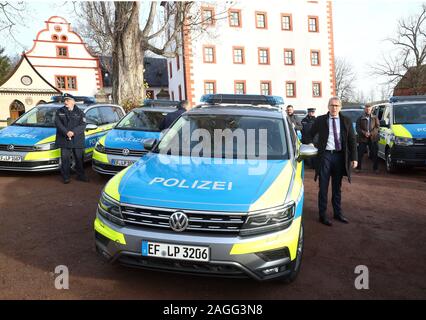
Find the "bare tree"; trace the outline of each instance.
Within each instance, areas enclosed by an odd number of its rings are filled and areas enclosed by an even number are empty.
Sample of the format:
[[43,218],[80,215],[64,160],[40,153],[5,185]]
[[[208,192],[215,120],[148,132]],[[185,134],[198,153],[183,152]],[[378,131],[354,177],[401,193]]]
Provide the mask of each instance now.
[[14,30],[15,26],[19,25],[23,25],[23,21],[25,21],[24,16],[25,11],[26,7],[25,2],[21,1],[17,2],[7,1],[0,1],[0,33],[6,32],[8,37],[9,35],[15,42],[20,43],[16,39],[14,35]]
[[389,42],[394,45],[394,48],[388,56],[383,56],[380,62],[372,67],[373,73],[380,76],[384,76],[389,80],[386,82],[394,86],[403,79],[405,86],[412,89],[413,93],[417,95],[425,92],[426,70],[422,67],[425,62],[426,54],[426,4],[424,4],[418,14],[399,20],[397,33],[395,37],[386,39]]
[[[132,107],[140,104],[144,97],[143,82],[144,67],[143,62],[144,56],[150,53],[170,58],[176,57],[182,45],[182,33],[191,31],[191,36],[194,37],[206,31],[206,26],[200,10],[190,10],[199,5],[195,2],[169,1],[158,7],[158,2],[152,1],[146,9],[141,7],[141,2],[121,2],[115,2],[81,3],[80,11],[85,21],[85,25],[80,28],[88,42],[91,46],[93,51],[102,54],[112,54],[113,100],[117,103]],[[226,11],[218,12],[213,18],[217,20],[222,18]],[[141,13],[145,18],[141,28],[140,21]]]
[[345,59],[338,56],[335,60],[336,82],[336,94],[343,102],[347,102],[354,98],[354,83],[356,80],[356,75],[353,70],[353,66]]

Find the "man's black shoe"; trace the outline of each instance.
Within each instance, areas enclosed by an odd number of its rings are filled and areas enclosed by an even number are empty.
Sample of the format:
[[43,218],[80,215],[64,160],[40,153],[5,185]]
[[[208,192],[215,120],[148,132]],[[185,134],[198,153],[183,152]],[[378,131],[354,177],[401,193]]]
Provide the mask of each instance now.
[[347,219],[342,215],[338,216],[334,216],[334,219],[340,222],[348,224],[349,223],[348,219]]
[[67,179],[63,179],[63,183],[66,184],[70,183],[70,179],[68,177]]
[[328,219],[320,219],[322,218],[319,219],[320,223],[321,223],[327,226],[332,226],[331,220],[330,222]]
[[84,176],[78,176],[76,179],[83,182],[89,182],[89,181],[88,177]]

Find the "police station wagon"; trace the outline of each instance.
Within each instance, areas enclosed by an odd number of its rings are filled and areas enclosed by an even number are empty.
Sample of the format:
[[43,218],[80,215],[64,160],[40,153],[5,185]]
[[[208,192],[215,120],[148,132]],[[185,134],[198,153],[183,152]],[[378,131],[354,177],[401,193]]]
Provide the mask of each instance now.
[[153,140],[145,141],[145,148],[151,151],[131,166],[119,173],[108,182],[101,195],[94,223],[96,248],[103,257],[112,262],[118,262],[125,265],[166,271],[237,277],[250,277],[260,280],[276,278],[288,282],[294,280],[300,268],[303,248],[303,228],[302,219],[304,195],[302,159],[316,154],[316,148],[300,144],[294,130],[281,109],[283,102],[281,97],[246,95],[209,95],[202,98],[204,103],[183,114],[159,141]]
[[135,162],[146,153],[143,146],[145,140],[151,138],[160,139],[160,126],[164,118],[168,113],[176,111],[176,106],[178,102],[165,100],[162,101],[146,100],[142,107],[134,109],[128,114],[109,132],[98,141],[94,149],[92,164],[94,170],[102,174],[115,174]]
[[[60,169],[60,149],[55,147],[56,130],[54,120],[55,114],[58,109],[64,105],[60,102],[62,97],[54,97],[54,102],[45,104],[41,104],[29,110],[9,126],[0,131],[0,170],[31,171],[47,171]],[[75,97],[78,106],[85,114],[87,124],[85,133],[86,137],[85,142],[85,160],[90,160],[95,145],[98,139],[114,126],[117,121],[125,114],[123,109],[119,106],[106,104],[96,104],[93,98],[85,97]]]

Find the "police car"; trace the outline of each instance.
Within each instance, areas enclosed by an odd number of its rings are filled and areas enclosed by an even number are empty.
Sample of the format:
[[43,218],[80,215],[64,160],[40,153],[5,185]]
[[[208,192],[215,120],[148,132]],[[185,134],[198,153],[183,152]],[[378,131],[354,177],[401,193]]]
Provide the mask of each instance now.
[[395,96],[390,98],[388,103],[379,104],[374,106],[374,114],[377,115],[380,121],[380,126],[378,150],[378,156],[386,161],[386,170],[391,173],[396,172],[401,167],[426,167],[426,96]]
[[303,248],[303,228],[302,219],[304,195],[303,178],[303,158],[316,155],[318,149],[307,145],[300,145],[293,128],[281,109],[283,102],[281,97],[249,95],[215,95],[203,96],[204,103],[183,114],[158,142],[154,140],[145,141],[145,148],[151,151],[131,166],[117,174],[107,183],[100,198],[94,223],[96,248],[101,255],[108,260],[126,265],[159,270],[236,277],[250,277],[260,280],[276,278],[289,282],[294,280],[300,268]]
[[151,138],[160,139],[160,126],[164,118],[168,113],[176,111],[176,107],[179,102],[166,100],[145,100],[143,107],[134,109],[121,120],[108,134],[104,136],[97,142],[93,155],[92,166],[95,171],[102,174],[115,174],[135,162],[146,153],[143,146],[143,142],[147,139]]
[[[57,109],[63,106],[63,96],[52,97],[52,103],[41,104],[31,109],[15,121],[9,126],[0,131],[0,170],[31,171],[47,171],[60,169],[60,149],[56,148],[55,143],[56,130],[54,120]],[[76,104],[85,114],[87,124],[86,128],[85,155],[85,161],[91,158],[94,147],[98,139],[114,126],[117,121],[125,114],[123,109],[119,105],[103,104],[96,104],[94,98],[88,97],[75,97]]]

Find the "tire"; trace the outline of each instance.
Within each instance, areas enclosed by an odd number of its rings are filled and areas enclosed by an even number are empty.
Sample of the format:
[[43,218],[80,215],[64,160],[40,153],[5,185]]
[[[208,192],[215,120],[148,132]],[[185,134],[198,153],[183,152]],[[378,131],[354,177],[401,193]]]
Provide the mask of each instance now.
[[386,152],[385,159],[386,167],[386,171],[389,173],[396,173],[398,171],[398,167],[393,163],[392,162],[391,154],[390,150],[387,150]]
[[303,224],[302,222],[300,229],[298,244],[296,252],[296,258],[289,264],[290,273],[284,276],[282,276],[276,279],[284,283],[288,284],[292,282],[296,279],[301,267],[303,253],[304,243],[304,231]]

